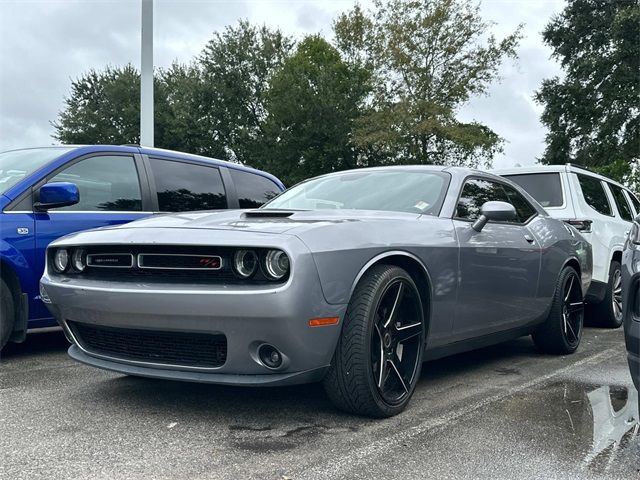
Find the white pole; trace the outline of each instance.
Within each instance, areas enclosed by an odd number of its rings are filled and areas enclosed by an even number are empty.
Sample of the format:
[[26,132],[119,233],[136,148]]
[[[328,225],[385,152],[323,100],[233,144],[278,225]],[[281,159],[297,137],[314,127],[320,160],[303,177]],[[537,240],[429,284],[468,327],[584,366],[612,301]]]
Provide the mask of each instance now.
[[140,144],[149,147],[154,147],[154,116],[153,65],[153,0],[142,0],[141,31],[141,86],[140,109]]

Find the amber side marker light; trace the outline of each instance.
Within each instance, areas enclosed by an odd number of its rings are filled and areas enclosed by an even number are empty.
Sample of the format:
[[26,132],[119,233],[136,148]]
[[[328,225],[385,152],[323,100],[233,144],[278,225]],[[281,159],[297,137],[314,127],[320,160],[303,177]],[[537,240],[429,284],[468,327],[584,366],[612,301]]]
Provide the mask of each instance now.
[[317,327],[333,325],[337,325],[339,322],[339,317],[328,317],[324,318],[319,318],[311,319],[308,323],[310,327]]

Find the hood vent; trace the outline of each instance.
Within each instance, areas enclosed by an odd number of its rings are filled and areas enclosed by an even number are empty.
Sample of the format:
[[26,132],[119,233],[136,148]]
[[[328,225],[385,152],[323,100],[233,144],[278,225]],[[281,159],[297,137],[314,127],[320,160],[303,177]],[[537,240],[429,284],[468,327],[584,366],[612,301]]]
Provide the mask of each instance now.
[[277,210],[259,209],[245,212],[242,214],[246,218],[286,218],[292,216],[296,211]]

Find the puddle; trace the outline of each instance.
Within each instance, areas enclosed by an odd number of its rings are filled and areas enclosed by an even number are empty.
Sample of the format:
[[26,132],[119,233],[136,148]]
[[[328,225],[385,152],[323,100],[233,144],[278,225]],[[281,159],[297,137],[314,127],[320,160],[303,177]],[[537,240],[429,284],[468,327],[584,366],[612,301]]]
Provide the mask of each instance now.
[[613,392],[610,386],[602,386],[587,393],[591,409],[593,420],[593,437],[591,451],[585,457],[585,463],[590,467],[608,466],[615,458],[618,451],[628,445],[640,433],[638,393],[634,388],[616,388]]
[[[640,449],[640,434],[638,392],[632,387],[616,385],[606,386],[563,381],[548,384],[535,391],[523,392],[505,401],[502,406],[500,414],[503,424],[503,432],[518,431],[520,439],[530,450],[539,453],[541,458],[547,458],[584,471],[586,478],[589,474],[604,474],[617,466],[616,460],[620,457],[629,457],[632,449]],[[640,467],[640,458],[637,463]]]

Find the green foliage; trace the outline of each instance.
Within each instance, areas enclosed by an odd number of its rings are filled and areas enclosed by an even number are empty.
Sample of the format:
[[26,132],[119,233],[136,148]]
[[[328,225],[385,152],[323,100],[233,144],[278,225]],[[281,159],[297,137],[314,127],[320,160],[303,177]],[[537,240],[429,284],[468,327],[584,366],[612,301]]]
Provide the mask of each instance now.
[[640,98],[640,2],[636,0],[571,0],[563,12],[552,19],[543,32],[544,41],[553,49],[553,55],[561,64],[565,72],[565,77],[546,79],[536,94],[536,100],[545,106],[541,121],[548,127],[547,146],[541,161],[547,164],[560,164],[572,162],[591,167],[618,180],[633,182],[631,175],[638,175],[638,161],[640,157],[640,110],[637,105]]
[[[497,70],[504,57],[514,57],[519,31],[498,42],[489,32],[489,25],[481,20],[478,9],[465,0],[392,0],[387,3],[377,0],[373,11],[365,12],[358,6],[336,20],[334,46],[316,34],[305,38],[298,44],[277,30],[254,26],[245,21],[216,34],[190,65],[177,64],[155,71],[155,144],[159,147],[185,151],[248,164],[271,171],[290,184],[313,175],[362,166],[396,163],[489,164],[493,155],[501,149],[501,139],[487,127],[477,122],[463,123],[456,119],[457,110],[473,96],[486,93],[488,85],[497,78]],[[70,94],[54,125],[56,138],[65,143],[110,144],[139,143],[139,73],[130,65],[90,71],[72,83]]]
[[88,144],[92,143],[113,144],[138,143],[139,137],[139,114],[140,76],[133,66],[127,65],[121,68],[108,66],[103,72],[91,70],[81,78],[72,82],[70,97],[65,99],[65,109],[60,113],[57,121],[53,123],[56,138],[64,143],[75,144]]
[[[242,20],[236,27],[227,27],[223,33],[215,33],[213,39],[208,43],[199,59],[202,71],[204,87],[202,108],[204,115],[203,120],[209,131],[210,138],[209,142],[217,145],[225,152],[216,156],[229,160],[250,163],[255,166],[260,167],[264,161],[257,156],[260,151],[263,138],[262,125],[267,116],[265,102],[270,80],[273,75],[290,55],[294,45],[293,41],[278,30],[271,30],[264,26],[255,27]],[[199,153],[209,154],[205,146]]]
[[520,29],[499,41],[489,31],[490,25],[481,19],[478,7],[465,0],[393,0],[387,1],[375,0],[373,11],[366,13],[359,6],[339,17],[334,26],[337,45],[349,61],[367,68],[372,72],[374,89],[368,111],[359,119],[354,135],[355,143],[360,146],[374,148],[378,153],[380,163],[426,163],[468,165],[490,164],[492,157],[501,150],[501,139],[487,127],[476,122],[464,123],[456,119],[457,110],[473,96],[485,94],[489,85],[498,78],[498,68],[504,58],[516,58],[515,52],[520,36]]
[[341,58],[340,53],[325,40],[318,36],[309,36],[299,44],[296,51],[272,78],[266,105],[269,114],[264,126],[264,143],[266,150],[263,157],[269,161],[264,167],[279,177],[287,184],[292,184],[309,177],[329,172],[357,167],[358,151],[351,144],[351,134],[354,120],[360,115],[360,106],[368,90],[368,72],[361,68],[347,65]]

